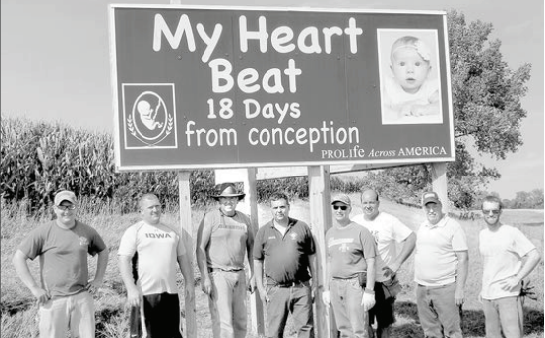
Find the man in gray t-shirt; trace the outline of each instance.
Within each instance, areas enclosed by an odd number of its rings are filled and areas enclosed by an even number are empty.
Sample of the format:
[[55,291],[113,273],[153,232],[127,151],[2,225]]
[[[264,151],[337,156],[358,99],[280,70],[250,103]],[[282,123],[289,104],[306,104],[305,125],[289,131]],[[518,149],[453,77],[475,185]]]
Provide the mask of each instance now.
[[[13,259],[17,274],[36,299],[39,306],[39,325],[40,337],[65,337],[69,328],[73,337],[90,338],[95,337],[94,303],[91,294],[95,292],[102,283],[108,259],[108,251],[100,235],[91,227],[76,220],[77,199],[74,193],[70,191],[61,191],[55,196],[53,208],[57,218],[53,221],[40,226],[32,231],[28,235],[18,247]],[[41,276],[42,285],[38,285],[28,269],[27,259],[33,260],[40,256]],[[88,281],[87,254],[92,256],[98,254],[96,275],[93,280]]]

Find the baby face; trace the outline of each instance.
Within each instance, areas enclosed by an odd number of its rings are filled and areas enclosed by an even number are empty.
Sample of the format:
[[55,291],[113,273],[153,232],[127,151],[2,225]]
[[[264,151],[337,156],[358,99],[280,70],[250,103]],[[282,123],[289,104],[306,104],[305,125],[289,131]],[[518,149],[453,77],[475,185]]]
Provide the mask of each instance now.
[[431,67],[428,61],[424,60],[417,51],[416,49],[408,47],[406,48],[401,48],[394,52],[392,56],[392,71],[395,78],[402,88],[407,92],[413,94],[419,90],[425,80],[426,80]]

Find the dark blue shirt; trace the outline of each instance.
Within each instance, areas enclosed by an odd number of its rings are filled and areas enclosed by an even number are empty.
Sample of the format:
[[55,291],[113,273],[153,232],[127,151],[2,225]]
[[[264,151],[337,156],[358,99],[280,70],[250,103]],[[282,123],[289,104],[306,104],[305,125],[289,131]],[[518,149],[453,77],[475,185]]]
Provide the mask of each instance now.
[[272,220],[259,229],[254,242],[254,259],[264,261],[264,268],[267,279],[271,279],[277,283],[303,282],[310,280],[309,267],[309,256],[316,253],[315,243],[309,226],[305,223],[296,219],[290,218],[286,232],[283,237],[280,231],[275,228]]

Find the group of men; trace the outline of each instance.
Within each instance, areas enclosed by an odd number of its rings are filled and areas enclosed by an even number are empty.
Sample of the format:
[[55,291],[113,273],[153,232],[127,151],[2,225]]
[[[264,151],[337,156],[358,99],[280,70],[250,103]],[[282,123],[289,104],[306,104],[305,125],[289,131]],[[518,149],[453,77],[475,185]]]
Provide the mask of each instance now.
[[[395,322],[394,302],[401,289],[396,273],[414,250],[414,275],[418,313],[425,337],[462,337],[460,313],[468,270],[468,249],[464,232],[459,223],[444,213],[442,203],[435,191],[424,193],[421,202],[427,219],[415,233],[397,218],[379,209],[380,201],[377,191],[365,190],[360,194],[363,213],[351,218],[352,204],[349,196],[341,194],[331,199],[332,225],[327,232],[324,249],[327,255],[326,275],[321,286],[316,271],[316,245],[310,226],[290,216],[290,201],[284,193],[273,193],[269,198],[272,218],[254,234],[250,218],[235,208],[245,195],[237,190],[233,183],[219,184],[213,197],[219,206],[205,214],[198,228],[196,254],[203,291],[208,297],[214,338],[244,338],[247,330],[246,292],[257,289],[266,309],[267,337],[283,337],[289,314],[299,337],[314,337],[313,303],[320,294],[324,303],[331,306],[340,337],[390,337],[391,326]],[[34,296],[39,306],[39,337],[65,337],[68,330],[76,337],[95,337],[93,294],[102,284],[108,260],[108,249],[99,234],[91,227],[76,219],[77,199],[73,192],[63,191],[55,195],[54,208],[56,219],[33,230],[18,247],[13,260],[18,275]],[[127,229],[121,239],[118,252],[120,272],[127,291],[127,301],[132,307],[140,308],[147,337],[182,337],[176,270],[178,264],[185,281],[193,280],[189,253],[185,248],[178,231],[161,222],[162,204],[154,194],[144,194],[139,201],[141,220]],[[533,244],[517,228],[501,223],[502,201],[494,195],[482,201],[482,212],[486,227],[479,233],[479,250],[483,259],[482,290],[480,296],[485,316],[487,337],[523,337],[521,296],[522,280],[535,268],[541,257]],[[26,262],[40,256],[40,285],[32,276]],[[98,255],[95,278],[88,282],[87,254]],[[194,285],[185,282],[186,295],[194,296]]]

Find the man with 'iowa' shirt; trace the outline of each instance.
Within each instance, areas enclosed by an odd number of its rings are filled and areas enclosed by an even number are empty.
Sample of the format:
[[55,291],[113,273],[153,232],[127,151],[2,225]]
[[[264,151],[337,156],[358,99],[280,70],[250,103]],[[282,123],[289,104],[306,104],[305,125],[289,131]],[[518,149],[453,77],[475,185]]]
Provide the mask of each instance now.
[[[178,289],[176,281],[176,263],[178,263],[185,281],[186,295],[190,297],[194,296],[194,285],[186,282],[193,279],[190,275],[192,271],[188,254],[179,235],[175,230],[161,222],[162,207],[157,197],[153,194],[144,194],[139,203],[142,220],[133,225],[126,230],[121,240],[118,252],[119,258],[119,265],[123,281],[127,289],[128,304],[133,307],[141,307],[143,315],[146,333],[148,338],[181,338],[180,321],[180,307]],[[137,254],[138,260],[138,282],[134,283],[131,266],[131,260]]]

